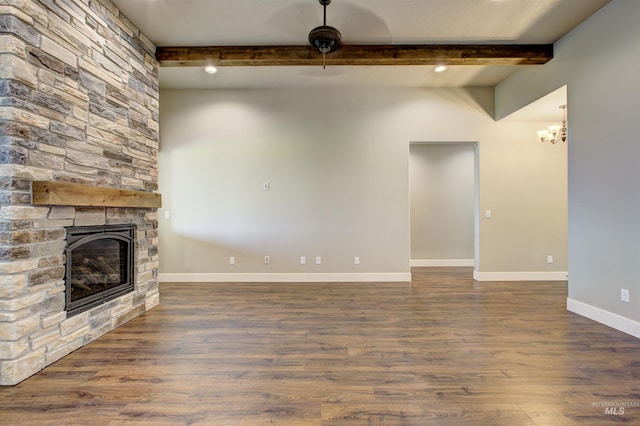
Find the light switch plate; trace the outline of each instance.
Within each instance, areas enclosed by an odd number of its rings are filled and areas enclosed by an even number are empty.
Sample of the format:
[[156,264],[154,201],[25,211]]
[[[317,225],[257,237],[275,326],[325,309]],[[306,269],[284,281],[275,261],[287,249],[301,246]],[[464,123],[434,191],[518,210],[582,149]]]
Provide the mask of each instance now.
[[621,289],[621,301],[625,303],[630,303],[630,294],[628,289]]

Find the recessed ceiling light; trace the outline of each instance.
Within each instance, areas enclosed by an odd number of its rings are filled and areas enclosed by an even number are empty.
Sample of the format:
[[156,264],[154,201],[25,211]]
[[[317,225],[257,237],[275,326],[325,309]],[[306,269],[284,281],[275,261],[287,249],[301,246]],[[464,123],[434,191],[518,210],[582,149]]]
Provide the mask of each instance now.
[[214,66],[208,66],[204,69],[207,73],[211,74],[215,74],[217,72],[217,68]]
[[442,65],[438,66],[434,69],[435,72],[440,73],[444,72],[447,68],[446,66]]

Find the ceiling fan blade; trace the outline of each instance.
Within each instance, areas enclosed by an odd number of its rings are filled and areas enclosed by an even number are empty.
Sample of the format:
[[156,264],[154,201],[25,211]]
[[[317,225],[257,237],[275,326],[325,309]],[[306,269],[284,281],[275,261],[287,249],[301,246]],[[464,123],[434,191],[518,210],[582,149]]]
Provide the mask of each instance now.
[[[338,29],[343,34],[343,44],[356,44],[360,43],[375,44],[388,44],[392,41],[389,28],[384,20],[373,11],[350,3],[346,0],[332,2],[327,8],[327,24]],[[286,42],[292,44],[306,44],[308,33],[314,28],[323,24],[323,8],[315,1],[310,0],[306,2],[297,2],[281,8],[268,17],[265,22],[268,27],[277,31],[286,37]]]
[[297,3],[286,6],[279,9],[267,18],[265,22],[266,26],[277,31],[286,36],[293,37],[300,40],[300,44],[305,44],[308,31],[322,23],[322,11],[315,2],[298,2]]
[[373,11],[359,6],[341,1],[337,1],[332,3],[329,9],[327,18],[328,24],[337,28],[341,33],[343,37],[342,44],[390,44],[392,39],[389,27],[383,19]]

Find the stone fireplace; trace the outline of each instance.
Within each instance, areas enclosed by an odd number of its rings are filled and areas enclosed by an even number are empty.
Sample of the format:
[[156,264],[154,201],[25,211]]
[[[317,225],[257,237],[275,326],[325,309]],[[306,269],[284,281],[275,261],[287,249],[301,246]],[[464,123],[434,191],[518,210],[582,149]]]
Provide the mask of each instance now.
[[[24,0],[10,3],[0,13],[0,385],[16,384],[61,358],[150,309],[158,304],[157,207],[158,110],[159,106],[158,67],[153,44],[107,0],[50,2]],[[65,286],[67,273],[77,260],[68,257],[68,245],[78,241],[78,232],[89,229],[128,230],[129,248],[108,242],[119,254],[130,257],[131,265],[120,270],[113,259],[93,259],[86,262],[105,262],[109,281],[118,281],[114,290],[96,304],[98,296],[74,308],[74,300]],[[77,282],[91,289],[90,281],[103,281],[92,275]],[[121,282],[128,269],[130,276]]]

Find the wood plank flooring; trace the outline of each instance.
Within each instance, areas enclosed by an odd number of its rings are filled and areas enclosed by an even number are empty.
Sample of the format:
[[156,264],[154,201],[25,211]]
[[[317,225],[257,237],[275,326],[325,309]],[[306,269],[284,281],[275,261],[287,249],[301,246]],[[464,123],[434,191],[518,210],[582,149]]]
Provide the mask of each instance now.
[[[215,425],[601,425],[611,423],[640,424],[640,340],[566,311],[566,282],[474,282],[469,268],[414,268],[412,285],[405,283],[161,284],[161,305],[52,365],[17,386],[0,388],[0,423],[4,425],[160,425],[164,424]],[[608,403],[627,404],[623,412],[604,414]]]

